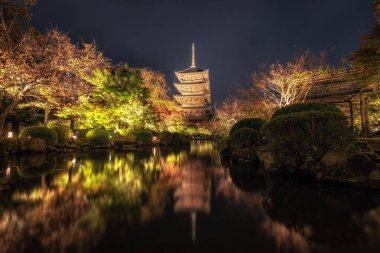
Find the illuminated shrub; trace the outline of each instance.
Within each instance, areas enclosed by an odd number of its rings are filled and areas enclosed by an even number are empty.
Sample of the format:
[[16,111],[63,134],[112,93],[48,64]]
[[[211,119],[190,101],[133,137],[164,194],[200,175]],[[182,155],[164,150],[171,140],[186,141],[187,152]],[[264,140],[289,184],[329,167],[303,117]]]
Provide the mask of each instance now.
[[261,134],[265,137],[269,147],[273,148],[274,154],[279,149],[292,151],[298,157],[302,159],[307,159],[313,161],[318,160],[323,154],[329,150],[345,150],[351,147],[352,136],[352,132],[344,115],[339,109],[332,105],[312,103],[301,105],[297,104],[286,107],[275,113],[271,120],[261,128]]
[[34,138],[39,138],[43,140],[44,140],[47,145],[56,145],[57,143],[58,137],[57,133],[53,130],[45,126],[32,126],[28,127],[25,127],[20,133],[20,137],[23,138],[29,138],[27,137]]
[[152,142],[153,135],[151,131],[146,129],[142,129],[144,130],[140,130],[135,133],[135,136],[138,142],[142,142],[144,144],[148,144]]
[[185,130],[186,134],[190,135],[194,135],[198,133],[198,127],[194,125],[189,125]]
[[110,134],[108,131],[100,129],[94,129],[87,132],[86,137],[88,140],[90,145],[95,146],[99,146],[108,145],[111,143]]
[[168,131],[163,131],[159,133],[160,137],[160,141],[163,143],[167,143],[168,144],[172,142],[172,134]]
[[234,146],[244,148],[252,147],[257,145],[259,140],[258,133],[257,131],[251,128],[245,127],[244,127],[234,130],[230,136],[230,142],[232,146]]
[[56,125],[51,128],[52,129],[57,133],[58,141],[58,143],[63,144],[67,143],[72,138],[73,134],[72,130],[68,127],[63,125]]
[[230,131],[229,136],[231,136],[234,131],[241,128],[245,127],[246,128],[250,128],[259,132],[260,128],[267,122],[265,120],[257,118],[247,118],[239,121],[235,124],[233,126]]

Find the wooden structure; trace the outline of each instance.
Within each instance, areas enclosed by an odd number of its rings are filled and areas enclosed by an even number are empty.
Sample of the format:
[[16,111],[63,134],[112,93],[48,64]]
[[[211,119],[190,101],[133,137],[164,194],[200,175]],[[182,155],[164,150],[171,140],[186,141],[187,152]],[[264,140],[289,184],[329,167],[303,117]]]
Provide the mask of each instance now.
[[210,90],[209,69],[200,69],[196,67],[195,60],[195,48],[193,42],[192,51],[192,62],[191,66],[187,69],[182,71],[175,72],[176,77],[178,78],[179,82],[174,84],[180,95],[175,95],[174,99],[181,105],[182,109],[186,116],[186,119],[191,122],[200,122],[205,121],[209,119],[211,115],[211,99]]
[[359,82],[367,75],[367,72],[363,70],[339,70],[341,71],[336,71],[330,74],[323,75],[313,78],[304,79],[300,81],[306,84],[311,84],[311,88],[305,100],[312,101],[330,103],[342,108],[348,108],[347,113],[350,119],[351,126],[354,126],[354,111],[355,105],[359,106],[361,122],[362,134],[364,137],[368,137],[371,133],[369,121],[368,109],[369,101],[368,94],[373,91],[372,87],[365,86]]

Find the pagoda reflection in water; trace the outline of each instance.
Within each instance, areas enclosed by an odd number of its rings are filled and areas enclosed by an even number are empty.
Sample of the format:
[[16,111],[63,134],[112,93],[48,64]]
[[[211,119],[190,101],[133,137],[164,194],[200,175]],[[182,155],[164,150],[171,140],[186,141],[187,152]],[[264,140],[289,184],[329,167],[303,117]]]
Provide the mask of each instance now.
[[196,227],[197,213],[200,212],[206,213],[210,213],[211,184],[211,179],[208,174],[208,170],[201,159],[189,162],[182,165],[181,172],[180,181],[174,193],[175,203],[174,208],[175,212],[183,212],[191,214],[192,234],[192,239],[195,243],[196,239]]

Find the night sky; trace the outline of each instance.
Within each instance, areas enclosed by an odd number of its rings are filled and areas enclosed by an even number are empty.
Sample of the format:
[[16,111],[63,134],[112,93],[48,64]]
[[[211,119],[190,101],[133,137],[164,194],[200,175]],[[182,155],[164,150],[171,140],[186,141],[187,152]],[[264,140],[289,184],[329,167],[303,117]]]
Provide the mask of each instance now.
[[188,68],[191,63],[191,42],[196,42],[197,67],[210,69],[212,95],[214,100],[220,100],[226,97],[234,84],[247,84],[251,73],[262,63],[271,63],[277,60],[284,62],[303,49],[310,49],[316,52],[325,49],[329,52],[329,62],[335,65],[339,64],[342,57],[348,55],[358,47],[359,35],[366,33],[374,21],[372,10],[372,0],[195,0],[39,0],[37,6],[33,8],[33,25],[42,31],[54,26],[68,33],[74,41],[90,41],[95,40],[100,50],[115,63],[126,62],[133,67],[147,67],[164,72],[170,85],[175,81],[173,71]]

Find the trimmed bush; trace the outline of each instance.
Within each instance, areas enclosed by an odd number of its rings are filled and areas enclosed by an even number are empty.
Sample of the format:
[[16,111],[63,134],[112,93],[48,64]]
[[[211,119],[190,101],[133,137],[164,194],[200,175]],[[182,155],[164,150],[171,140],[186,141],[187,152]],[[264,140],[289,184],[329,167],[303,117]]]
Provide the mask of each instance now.
[[[346,150],[351,147],[352,137],[352,132],[344,115],[339,109],[332,105],[309,103],[310,104],[288,106],[291,108],[287,108],[279,109],[283,112],[277,114],[266,124],[261,129],[261,134],[264,135],[274,154],[276,153],[278,149],[291,151],[301,160],[307,160],[312,163],[318,160],[329,150]],[[305,111],[299,111],[301,107]]]
[[57,133],[58,141],[59,144],[65,144],[70,141],[71,137],[72,139],[73,134],[72,130],[68,127],[63,125],[56,125],[51,128],[52,129]]
[[172,142],[172,133],[168,131],[163,131],[159,133],[160,139],[161,142],[164,143],[168,144]]
[[311,111],[330,112],[339,114],[343,114],[342,113],[336,106],[329,104],[323,103],[319,103],[313,102],[315,103],[303,103],[293,104],[279,109],[272,115],[272,119],[273,119],[279,116],[292,113],[301,112]]
[[53,130],[45,126],[32,126],[28,127],[24,127],[20,133],[20,137],[25,138],[31,137],[32,138],[39,138],[45,141],[46,144],[50,146],[58,144],[57,143],[58,137],[57,133]]
[[32,139],[26,138],[22,138],[21,140],[20,138],[19,149],[20,151],[27,152],[35,153],[44,152],[46,151],[46,143],[43,139],[39,138],[30,138]]
[[239,121],[235,124],[234,124],[229,133],[229,136],[231,136],[234,131],[243,127],[250,128],[259,132],[260,128],[267,122],[265,120],[257,118],[247,118]]
[[151,131],[146,129],[142,129],[144,130],[140,130],[135,133],[135,136],[138,142],[142,142],[144,144],[148,144],[152,142],[153,135]]
[[87,132],[86,137],[88,140],[90,145],[95,146],[100,146],[109,145],[111,142],[110,138],[110,134],[108,131],[101,129],[94,129]]
[[230,142],[232,146],[236,146],[238,147],[245,148],[252,147],[257,145],[259,140],[258,133],[257,131],[251,128],[246,127],[242,127],[233,131],[231,136],[230,137]]

